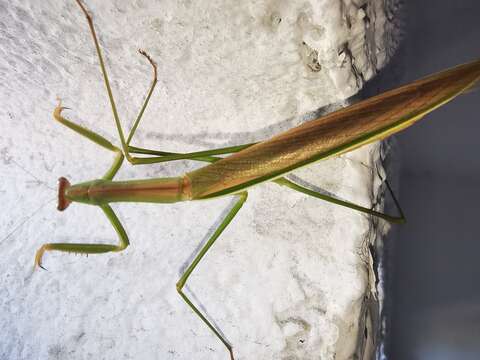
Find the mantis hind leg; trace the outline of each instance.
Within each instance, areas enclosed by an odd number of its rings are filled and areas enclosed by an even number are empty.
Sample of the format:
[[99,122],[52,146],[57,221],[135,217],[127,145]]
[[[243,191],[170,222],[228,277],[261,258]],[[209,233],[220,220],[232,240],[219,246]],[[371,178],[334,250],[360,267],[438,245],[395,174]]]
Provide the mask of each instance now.
[[183,292],[183,288],[191,274],[214,243],[224,230],[234,218],[246,200],[248,195],[247,192],[239,193],[239,198],[228,214],[196,256],[192,262],[185,271],[179,280],[176,285],[177,291],[182,298],[193,311],[211,330],[225,346],[229,352],[231,359],[234,360],[232,347],[230,344],[221,333],[206,317],[192,302],[188,296]]
[[[279,185],[286,186],[294,190],[316,198],[355,210],[364,213],[381,218],[391,223],[405,223],[406,221],[404,214],[396,197],[387,180],[384,181],[400,216],[394,216],[382,213],[366,207],[361,206],[351,202],[339,199],[321,192],[310,189],[295,183],[284,177],[272,180]],[[143,164],[150,163],[156,163],[180,160],[193,160],[214,163],[222,158],[214,155],[224,154],[237,152],[255,144],[254,143],[240,145],[210,150],[187,153],[177,153],[153,150],[134,147],[130,147],[130,151],[134,153],[152,155],[154,156],[150,158],[142,158]]]
[[37,252],[35,258],[35,267],[45,268],[42,265],[42,257],[46,251],[59,251],[72,253],[89,254],[96,254],[110,252],[116,252],[124,250],[129,244],[129,240],[125,230],[118,218],[109,205],[100,205],[101,208],[114,228],[119,237],[120,242],[118,245],[110,244],[98,244],[76,243],[48,243],[41,246]]
[[280,185],[288,187],[294,190],[319,199],[345,207],[364,213],[381,218],[391,223],[405,223],[406,221],[404,214],[396,197],[387,180],[384,181],[390,194],[399,213],[399,216],[394,216],[382,213],[353,203],[348,201],[342,200],[326,194],[305,187],[295,183],[283,177],[273,181]]

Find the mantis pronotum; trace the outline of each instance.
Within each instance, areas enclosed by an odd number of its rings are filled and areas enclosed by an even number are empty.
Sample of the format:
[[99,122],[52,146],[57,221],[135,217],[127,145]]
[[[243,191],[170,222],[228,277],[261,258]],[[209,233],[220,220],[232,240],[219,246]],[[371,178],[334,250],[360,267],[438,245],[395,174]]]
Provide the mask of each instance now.
[[[153,81],[142,107],[130,132],[126,137],[120,122],[104,62],[91,17],[80,0],[76,0],[86,17],[92,35],[120,140],[120,148],[94,132],[70,121],[61,114],[64,108],[58,105],[54,112],[54,117],[57,121],[104,148],[116,155],[111,167],[101,179],[72,185],[64,178],[59,178],[58,209],[65,210],[72,201],[100,206],[121,239],[119,245],[109,244],[50,243],[42,246],[36,254],[35,263],[40,267],[43,254],[50,250],[89,254],[121,251],[129,245],[128,236],[109,204],[113,202],[139,202],[168,203],[180,201],[203,200],[226,195],[238,196],[238,200],[177,282],[177,291],[182,298],[227,348],[230,358],[234,359],[232,347],[216,326],[211,323],[183,291],[188,278],[223,231],[233,219],[247,199],[247,188],[266,181],[272,181],[305,194],[394,222],[403,222],[404,218],[401,212],[399,217],[391,216],[355,204],[330,197],[299,185],[283,177],[287,173],[320,160],[347,152],[366,144],[389,136],[411,125],[436,108],[442,105],[472,86],[480,77],[480,61],[456,67],[385,93],[309,122],[262,142],[183,154],[141,148],[130,145],[157,83],[157,71],[155,62],[142,50],[141,54],[149,61],[153,69]],[[121,181],[113,181],[125,158],[132,164],[149,164],[184,159],[207,162],[211,164],[179,177]],[[234,154],[223,158],[216,155]],[[143,158],[131,154],[142,154]]]

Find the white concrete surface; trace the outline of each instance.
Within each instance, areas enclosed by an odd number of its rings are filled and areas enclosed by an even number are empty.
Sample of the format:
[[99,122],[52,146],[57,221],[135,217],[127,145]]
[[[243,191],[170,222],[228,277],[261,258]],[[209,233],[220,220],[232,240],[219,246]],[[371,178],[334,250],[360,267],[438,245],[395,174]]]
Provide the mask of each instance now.
[[[48,271],[32,271],[35,250],[46,242],[117,242],[114,232],[98,208],[74,204],[64,214],[56,211],[56,179],[64,175],[74,183],[102,176],[112,161],[112,155],[55,122],[51,116],[58,96],[71,110],[64,114],[116,142],[117,136],[86,22],[74,1],[0,1],[0,173],[0,200],[3,210],[0,219],[0,299],[0,359],[228,359],[224,347],[182,301],[174,288],[180,272],[232,202],[229,198],[171,205],[118,204],[114,206],[129,234],[132,246],[122,253],[84,257],[61,253],[48,253],[43,262]],[[127,129],[135,117],[151,78],[151,68],[136,51],[145,48],[158,63],[159,83],[133,144],[162,150],[190,151],[260,140],[298,124],[326,105],[341,106],[385,61],[383,1],[324,0],[318,1],[217,0],[213,1],[90,1],[85,2],[94,17],[123,123]],[[237,359],[348,359],[362,352],[357,337],[363,337],[362,307],[369,290],[367,245],[375,236],[369,217],[320,201],[269,183],[252,189],[247,203],[187,283],[191,294],[232,343]],[[294,175],[346,199],[368,206],[377,195],[378,180],[371,168],[378,157],[377,144],[342,157],[315,164]],[[184,161],[145,167],[123,166],[118,179],[180,175],[203,164]]]

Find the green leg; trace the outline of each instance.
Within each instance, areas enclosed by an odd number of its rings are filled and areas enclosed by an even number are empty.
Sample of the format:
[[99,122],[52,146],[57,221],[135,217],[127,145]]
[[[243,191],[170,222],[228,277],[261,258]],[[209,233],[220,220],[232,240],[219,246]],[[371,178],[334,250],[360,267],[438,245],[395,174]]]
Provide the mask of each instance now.
[[121,150],[106,139],[100,135],[63,117],[61,114],[64,109],[66,109],[59,104],[55,109],[53,114],[55,119],[60,123],[76,132],[82,136],[88,139],[102,147],[115,153],[116,156],[112,165],[102,178],[110,181],[115,176],[122,164],[124,157]]
[[[317,198],[346,207],[381,218],[392,223],[405,223],[406,220],[402,210],[388,182],[385,182],[397,209],[400,214],[398,217],[387,215],[365,207],[346,201],[335,198],[301,186],[283,177],[273,180],[278,184]],[[152,158],[153,160],[151,163],[165,162],[184,159],[208,162],[214,162],[222,159],[211,155],[231,153],[237,152],[255,144],[256,143],[247,144],[211,150],[187,153],[178,153],[159,151],[140,148],[131,146],[129,150],[133,153],[156,155],[156,157],[150,158],[145,158],[147,164]]]
[[96,254],[110,252],[116,252],[124,250],[129,244],[129,240],[125,230],[118,218],[109,205],[99,205],[114,228],[120,239],[120,244],[116,245],[110,244],[96,244],[74,243],[49,243],[42,245],[35,255],[35,267],[38,266],[45,269],[42,265],[42,258],[46,250],[47,251],[58,251],[74,253],[89,254]]
[[212,236],[202,248],[176,284],[177,291],[187,304],[193,311],[213,332],[217,337],[225,346],[228,350],[230,354],[231,360],[234,360],[232,347],[220,332],[201,312],[192,302],[182,290],[191,274],[214,243],[228,225],[233,219],[243,205],[246,200],[248,195],[247,192],[239,193],[239,199],[216,230]]
[[153,68],[153,80],[144,102],[128,136],[126,142],[127,148],[130,152],[130,150],[128,146],[138,126],[141,119],[150,99],[155,87],[157,83],[157,65],[147,53],[143,50],[139,50],[139,53],[147,58],[147,59]]
[[[111,107],[117,129],[120,139],[122,147],[123,153],[129,162],[132,160],[128,151],[128,146],[123,132],[112,92],[107,72],[105,66],[102,54],[96,34],[93,24],[93,20],[81,1],[79,0],[75,0],[83,12],[87,20],[94,43],[96,52],[98,57],[104,81]],[[155,86],[155,82],[150,90],[153,91],[153,87]],[[143,112],[141,110],[140,117]]]
[[116,157],[111,167],[103,177],[103,179],[111,180],[115,176],[121,165],[125,156],[130,160],[131,159],[128,150],[128,145],[136,130],[145,110],[149,100],[153,92],[157,82],[157,71],[156,64],[146,52],[139,50],[140,54],[146,57],[152,66],[153,70],[154,78],[150,87],[143,105],[139,113],[129,134],[127,141],[125,142],[124,137],[110,85],[100,48],[91,17],[80,0],[76,0],[81,9],[86,16],[95,45],[108,95],[111,105],[115,121],[121,140],[123,152],[106,139],[98,134],[88,129],[74,123],[61,116],[61,111],[66,109],[58,105],[54,112],[54,116],[56,120],[85,137],[105,148],[116,153]]
[[[153,73],[154,77],[151,85],[144,102],[128,136],[126,140],[124,134],[120,121],[114,98],[112,92],[107,72],[104,63],[103,57],[95,30],[93,25],[93,21],[90,15],[80,0],[76,0],[87,19],[90,30],[94,43],[100,65],[112,111],[124,154],[128,161],[134,165],[141,164],[149,164],[175,160],[199,158],[204,157],[204,161],[212,162],[217,160],[208,157],[209,152],[211,155],[218,154],[230,153],[244,148],[250,145],[243,145],[226,148],[203,152],[198,152],[181,155],[182,154],[165,154],[167,157],[166,159],[163,152],[156,152],[152,154],[150,150],[132,147],[130,143],[142,117],[157,83],[157,68],[155,63],[147,53],[141,50],[139,52],[149,61],[153,68]],[[147,158],[132,157],[130,153],[137,153],[147,154],[158,156]]]
[[394,201],[396,207],[401,216],[397,217],[378,212],[374,210],[364,207],[357,205],[353,203],[335,198],[321,193],[307,188],[299,185],[285,178],[281,178],[274,180],[277,184],[288,187],[292,189],[316,198],[342,206],[361,212],[375,216],[383,219],[389,222],[394,223],[405,223],[406,221],[402,210],[387,180],[385,180],[388,189]]
[[[365,207],[360,206],[356,204],[338,199],[301,186],[283,177],[273,180],[278,184],[317,198],[346,207],[381,218],[392,223],[405,223],[406,220],[402,210],[388,182],[385,182],[397,209],[400,214],[398,217],[387,215]],[[150,158],[145,158],[146,161],[154,160],[150,163],[157,162],[164,162],[184,159],[208,162],[215,162],[222,158],[211,155],[231,153],[237,152],[255,144],[256,143],[247,144],[211,150],[187,153],[178,153],[159,151],[140,148],[131,146],[129,150],[133,153],[156,155],[156,157]]]
[[130,146],[129,147],[129,151],[133,153],[149,155],[153,155],[153,157],[140,158],[136,157],[133,158],[133,164],[149,164],[180,160],[193,160],[209,162],[214,162],[222,158],[216,157],[212,155],[217,155],[234,153],[256,144],[254,143],[253,143],[239,145],[209,150],[186,153],[177,153],[153,150]]

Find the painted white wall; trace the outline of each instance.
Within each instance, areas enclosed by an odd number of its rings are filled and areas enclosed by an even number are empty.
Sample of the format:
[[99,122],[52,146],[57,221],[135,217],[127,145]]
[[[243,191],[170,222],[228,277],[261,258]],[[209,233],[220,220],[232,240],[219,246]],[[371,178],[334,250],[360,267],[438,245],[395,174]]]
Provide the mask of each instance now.
[[[444,359],[471,360],[480,358],[480,290],[477,280],[480,276],[478,222],[480,207],[480,163],[479,118],[480,90],[476,89],[441,108],[416,126],[398,135],[399,148],[402,155],[402,171],[400,176],[402,205],[407,217],[407,225],[398,228],[397,237],[391,242],[393,268],[390,316],[391,320],[389,353],[391,359],[407,359],[440,360]],[[403,44],[398,59],[404,69],[400,81],[404,83],[429,73],[480,58],[480,24],[479,20],[480,4],[477,0],[452,1],[446,0],[425,0],[407,2]]]
[[[56,179],[64,175],[74,183],[101,177],[112,161],[112,155],[52,120],[52,112],[59,97],[71,110],[64,115],[116,142],[117,136],[86,22],[74,1],[0,1],[0,157],[0,200],[3,210],[0,219],[2,259],[0,263],[1,359],[227,359],[223,346],[181,300],[174,288],[180,271],[219,221],[231,198],[171,205],[121,204],[114,205],[131,238],[131,246],[122,253],[85,257],[49,252],[43,261],[47,271],[32,272],[34,253],[44,242],[116,242],[115,233],[98,208],[73,204],[64,214],[55,211]],[[136,51],[145,48],[158,63],[159,83],[133,144],[161,150],[191,151],[261,140],[313,117],[316,110],[330,104],[345,105],[344,99],[355,93],[385,60],[383,1],[233,1],[89,1],[85,3],[94,16],[123,125],[129,129],[151,80],[151,68]],[[370,218],[349,210],[330,205],[270,183],[251,189],[249,200],[190,279],[188,287],[194,298],[232,342],[237,359],[347,359],[356,351],[365,294],[369,293],[367,244],[375,237]],[[377,195],[379,182],[372,168],[379,155],[376,144],[342,157],[316,164],[295,175],[343,198],[368,206]],[[118,179],[175,176],[202,165],[191,161],[140,167],[123,166]],[[343,50],[347,46],[353,58]]]

